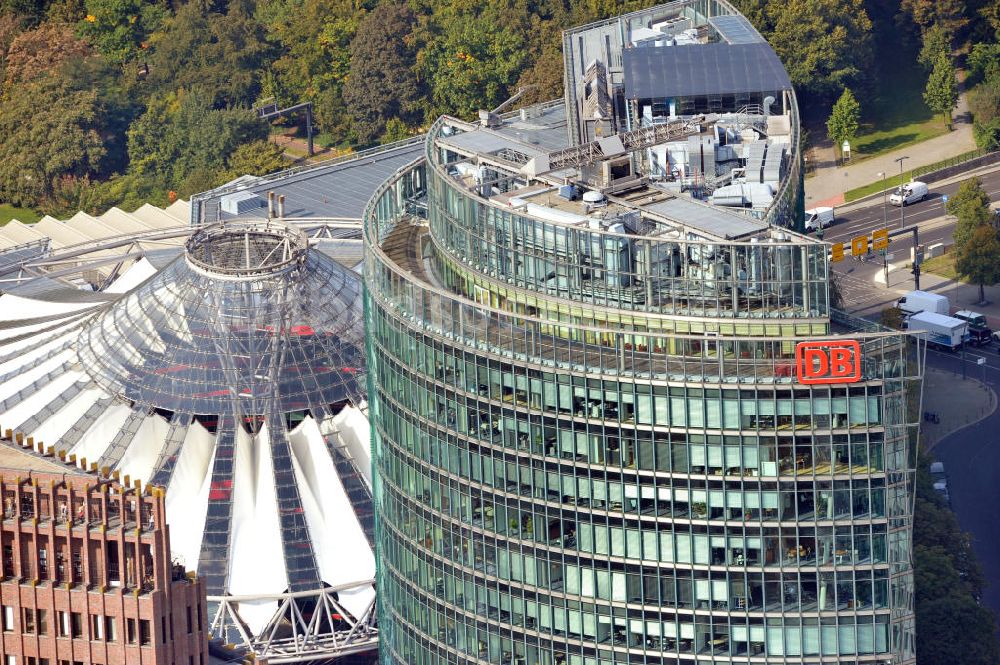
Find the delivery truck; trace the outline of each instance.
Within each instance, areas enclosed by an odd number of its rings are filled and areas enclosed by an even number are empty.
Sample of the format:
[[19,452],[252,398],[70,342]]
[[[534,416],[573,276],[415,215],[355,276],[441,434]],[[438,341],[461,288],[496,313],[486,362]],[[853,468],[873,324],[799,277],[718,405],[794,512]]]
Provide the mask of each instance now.
[[968,322],[941,314],[925,311],[909,316],[903,324],[908,331],[922,333],[929,345],[945,350],[957,350],[967,341],[968,333]]
[[923,291],[915,290],[907,293],[897,301],[897,306],[904,314],[911,315],[923,311],[932,312],[938,314],[947,315],[950,310],[950,304],[947,297],[939,294],[930,293]]

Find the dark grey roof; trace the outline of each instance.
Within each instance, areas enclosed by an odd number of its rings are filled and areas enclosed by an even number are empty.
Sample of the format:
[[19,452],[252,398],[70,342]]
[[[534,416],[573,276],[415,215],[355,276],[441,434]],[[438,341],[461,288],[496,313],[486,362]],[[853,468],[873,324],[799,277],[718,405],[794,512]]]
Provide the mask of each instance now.
[[[416,140],[404,145],[360,154],[356,158],[276,173],[259,179],[240,189],[256,193],[266,201],[268,191],[285,197],[285,218],[361,218],[365,205],[379,186],[401,167],[417,158],[423,153],[424,145],[422,140]],[[221,189],[196,196],[199,201],[192,200],[192,215],[197,214],[195,204],[204,208],[203,221],[210,222],[232,217],[220,212],[219,206],[222,196],[234,190]],[[267,208],[261,208],[246,217],[267,217]]]
[[623,50],[623,61],[625,80],[625,95],[629,99],[684,97],[717,94],[768,92],[792,88],[790,80],[776,54],[766,43],[736,44],[713,43],[705,44],[633,48]]
[[728,44],[744,44],[759,43],[765,41],[743,15],[722,15],[708,18],[708,21]]

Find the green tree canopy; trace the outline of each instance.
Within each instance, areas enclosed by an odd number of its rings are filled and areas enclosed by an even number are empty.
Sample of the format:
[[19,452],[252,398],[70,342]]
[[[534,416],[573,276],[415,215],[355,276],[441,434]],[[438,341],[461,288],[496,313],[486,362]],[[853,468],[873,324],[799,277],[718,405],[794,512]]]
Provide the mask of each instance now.
[[111,62],[121,65],[131,62],[147,45],[144,41],[149,34],[155,30],[166,16],[166,10],[162,4],[138,0],[84,0],[86,16],[78,25],[79,33],[86,38]]
[[902,0],[900,9],[924,32],[936,27],[944,31],[951,39],[968,24],[966,0]]
[[491,109],[505,100],[521,71],[524,61],[524,43],[516,33],[499,24],[489,24],[482,20],[470,20],[449,26],[450,32],[432,43],[422,56],[421,69],[430,81],[433,107],[430,114],[447,113],[466,118],[474,116],[478,109]]
[[416,62],[416,51],[407,41],[406,36],[411,33],[416,17],[405,5],[385,3],[379,5],[361,21],[351,45],[350,73],[343,89],[343,95],[354,123],[354,132],[361,143],[371,143],[385,131],[387,121],[396,118],[405,123],[415,121],[421,91],[413,69]]
[[852,140],[856,135],[859,127],[860,117],[860,106],[850,89],[845,88],[837,101],[834,105],[827,123],[828,136],[834,143],[837,149],[840,150],[843,142]]
[[260,91],[260,73],[265,64],[275,56],[277,50],[266,39],[264,27],[252,17],[252,7],[247,0],[231,0],[225,13],[209,11],[199,2],[191,2],[180,6],[175,16],[166,21],[163,29],[150,39],[152,46],[148,61],[150,72],[147,83],[158,94],[197,85],[211,94],[211,106],[218,108],[254,104]]
[[994,284],[1000,281],[1000,242],[997,235],[997,229],[991,224],[990,200],[978,177],[963,182],[954,196],[950,198],[946,205],[947,212],[958,217],[953,235],[956,257],[955,266],[958,273],[970,281],[980,286],[980,300],[984,299],[984,286]]
[[108,129],[103,121],[105,110],[97,89],[91,87],[88,81],[57,73],[18,83],[6,92],[0,104],[0,185],[0,200],[34,208],[52,194],[57,179],[66,176],[96,175],[102,172],[106,151],[104,136]]
[[784,64],[794,85],[810,94],[829,99],[839,90],[864,80],[872,62],[871,34],[872,24],[865,10],[863,0],[789,0],[785,2],[773,2],[768,5],[769,17],[774,27],[767,37]]
[[133,122],[128,131],[129,174],[145,180],[151,190],[168,189],[185,196],[205,188],[216,186],[225,178],[227,161],[241,145],[267,138],[267,127],[249,109],[212,109],[211,95],[194,88],[165,95],[154,99],[143,115]]
[[227,167],[227,179],[231,180],[245,175],[262,176],[279,171],[287,167],[288,163],[284,157],[281,147],[269,141],[263,140],[257,140],[250,143],[242,144],[237,147],[231,152],[226,161]]
[[939,56],[944,54],[950,57],[952,49],[952,35],[939,26],[933,25],[922,35],[922,43],[920,52],[918,56],[918,62],[928,71],[932,70]]
[[923,96],[925,102],[931,110],[942,115],[946,124],[950,124],[952,111],[957,103],[958,93],[955,69],[949,57],[942,53],[938,57],[929,76]]
[[957,221],[953,235],[956,248],[968,243],[974,229],[990,223],[990,216],[989,211],[990,199],[979,178],[971,178],[962,182],[954,195],[950,197],[946,205],[947,212],[956,217]]
[[1000,241],[997,237],[997,230],[991,226],[985,225],[974,229],[968,242],[960,247],[956,245],[956,253],[955,266],[956,272],[979,286],[980,303],[985,301],[984,285],[993,285],[1000,282]]

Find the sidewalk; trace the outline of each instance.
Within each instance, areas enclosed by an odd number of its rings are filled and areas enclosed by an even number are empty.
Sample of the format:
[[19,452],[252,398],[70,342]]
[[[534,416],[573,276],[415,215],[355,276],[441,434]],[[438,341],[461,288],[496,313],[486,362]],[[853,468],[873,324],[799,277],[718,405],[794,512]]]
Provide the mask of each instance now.
[[991,415],[997,409],[997,396],[993,389],[974,378],[968,377],[963,381],[958,374],[928,367],[925,372],[923,404],[923,410],[936,413],[941,422],[937,424],[925,421],[921,423],[921,439],[926,449],[930,450],[940,441],[956,431],[973,424]]
[[823,165],[816,169],[805,181],[805,205],[806,209],[822,205],[835,206],[844,203],[843,193],[848,190],[881,180],[878,174],[885,172],[887,187],[899,183],[899,164],[894,161],[903,155],[909,158],[903,162],[904,173],[914,168],[929,165],[976,149],[965,93],[963,93],[953,114],[953,130],[947,134],[913,145],[845,166],[836,166],[832,147],[811,149],[810,162]]

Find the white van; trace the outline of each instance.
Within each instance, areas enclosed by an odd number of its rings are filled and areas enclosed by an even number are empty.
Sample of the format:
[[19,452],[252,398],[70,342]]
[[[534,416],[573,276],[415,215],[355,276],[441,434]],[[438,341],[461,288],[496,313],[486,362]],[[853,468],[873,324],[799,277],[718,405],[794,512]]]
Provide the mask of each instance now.
[[929,192],[928,187],[925,183],[917,181],[913,181],[902,186],[902,188],[897,188],[889,197],[889,203],[895,206],[905,206],[923,200],[927,197]]
[[831,207],[819,207],[805,211],[805,218],[804,227],[806,232],[810,232],[831,226],[835,222],[834,209]]

